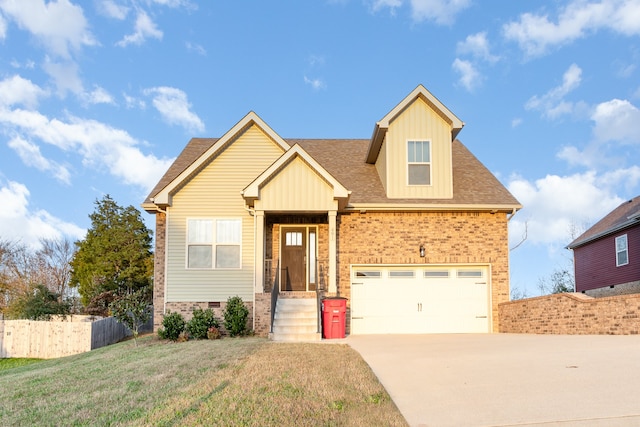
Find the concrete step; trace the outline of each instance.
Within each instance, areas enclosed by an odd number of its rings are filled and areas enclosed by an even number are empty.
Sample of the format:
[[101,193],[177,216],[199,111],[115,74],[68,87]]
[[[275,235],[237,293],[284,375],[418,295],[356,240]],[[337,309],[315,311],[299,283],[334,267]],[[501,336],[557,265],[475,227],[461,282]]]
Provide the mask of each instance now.
[[271,333],[269,338],[273,341],[284,342],[314,342],[321,341],[321,334],[319,333]]
[[295,334],[317,333],[317,325],[274,325],[274,329],[273,333],[282,334],[297,333]]

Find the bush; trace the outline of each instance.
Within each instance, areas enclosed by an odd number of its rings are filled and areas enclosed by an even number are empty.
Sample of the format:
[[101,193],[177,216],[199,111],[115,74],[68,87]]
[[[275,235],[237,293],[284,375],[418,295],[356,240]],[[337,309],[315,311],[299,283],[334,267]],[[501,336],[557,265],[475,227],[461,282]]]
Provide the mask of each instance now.
[[207,338],[210,340],[220,339],[221,338],[221,334],[219,328],[217,327],[210,327],[207,332]]
[[193,318],[186,324],[186,329],[193,339],[206,339],[207,335],[208,329],[212,327],[219,328],[219,321],[214,316],[213,310],[209,309],[203,310],[199,308],[193,309]]
[[228,298],[226,307],[223,313],[224,321],[224,325],[229,334],[233,337],[235,336],[244,335],[248,332],[247,327],[247,321],[249,312],[242,300],[239,296],[238,296]]
[[149,288],[142,288],[138,290],[118,297],[109,305],[111,313],[115,319],[129,328],[133,334],[135,344],[137,347],[137,338],[139,334],[139,329],[152,317],[152,310],[149,309]]
[[158,336],[162,339],[168,339],[174,341],[178,341],[181,335],[185,330],[186,323],[184,318],[181,314],[176,312],[172,313],[169,310],[164,317],[162,322],[163,328],[158,329]]

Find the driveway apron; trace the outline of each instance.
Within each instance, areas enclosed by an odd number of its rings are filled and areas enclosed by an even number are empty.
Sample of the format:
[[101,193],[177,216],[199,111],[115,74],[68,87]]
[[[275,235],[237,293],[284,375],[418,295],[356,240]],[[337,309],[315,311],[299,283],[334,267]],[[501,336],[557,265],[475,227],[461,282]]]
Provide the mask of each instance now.
[[640,336],[579,335],[465,334],[443,335],[380,335],[350,336],[345,341],[363,356],[411,426],[445,427],[450,426],[640,426]]

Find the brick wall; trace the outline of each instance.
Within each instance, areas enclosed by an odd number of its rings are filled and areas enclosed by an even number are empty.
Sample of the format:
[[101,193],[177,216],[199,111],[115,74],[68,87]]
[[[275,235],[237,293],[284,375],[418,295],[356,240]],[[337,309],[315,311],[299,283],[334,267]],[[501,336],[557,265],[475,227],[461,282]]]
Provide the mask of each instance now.
[[507,302],[499,305],[499,312],[500,332],[509,333],[558,334],[613,334],[617,335],[636,334],[640,333],[640,294],[617,296],[602,298],[595,298],[579,293],[565,293]]
[[155,241],[154,266],[153,301],[154,312],[153,321],[153,330],[156,331],[162,322],[163,316],[165,289],[165,253],[166,231],[166,213],[158,211],[155,215],[156,222]]
[[[461,212],[401,212],[389,213],[368,212],[362,213],[342,214],[338,216],[338,291],[340,296],[350,298],[350,265],[355,264],[427,264],[482,263],[491,265],[491,278],[493,330],[498,332],[498,304],[509,300],[509,277],[507,221],[505,213]],[[426,255],[423,259],[419,255],[419,248],[421,244],[425,246]]]

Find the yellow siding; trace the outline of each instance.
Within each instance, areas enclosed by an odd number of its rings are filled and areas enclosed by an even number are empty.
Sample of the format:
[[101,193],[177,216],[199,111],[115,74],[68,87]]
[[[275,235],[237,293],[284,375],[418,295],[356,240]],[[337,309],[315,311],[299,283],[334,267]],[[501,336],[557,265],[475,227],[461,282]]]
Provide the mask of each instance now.
[[272,179],[265,184],[260,190],[260,201],[256,201],[256,208],[267,211],[324,211],[336,209],[336,203],[333,199],[333,188],[326,182],[300,158],[296,157],[288,164]]
[[[453,197],[451,147],[451,126],[442,117],[432,110],[426,102],[418,98],[390,124],[383,147],[386,157],[386,177],[381,176],[386,182],[387,195],[391,198],[449,198]],[[409,186],[407,175],[407,140],[431,140],[431,167],[432,173],[430,186]]]
[[375,164],[382,183],[384,188],[386,192],[388,192],[387,179],[387,158],[386,154],[387,144],[385,139],[382,144],[378,157]]
[[[254,254],[254,218],[245,209],[245,202],[240,192],[282,154],[282,150],[255,125],[248,129],[227,147],[189,182],[174,195],[172,206],[168,208],[167,223],[168,238],[166,288],[166,302],[193,301],[225,301],[230,296],[238,295],[247,301],[253,300]],[[242,218],[242,268],[231,270],[186,270],[186,244],[187,218],[208,218],[210,217],[225,217]]]

